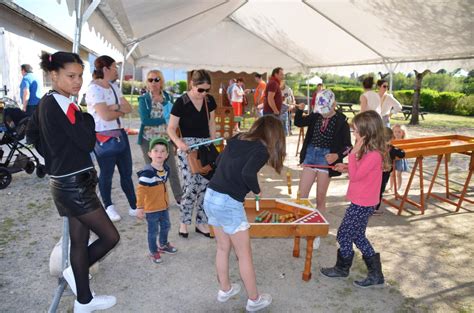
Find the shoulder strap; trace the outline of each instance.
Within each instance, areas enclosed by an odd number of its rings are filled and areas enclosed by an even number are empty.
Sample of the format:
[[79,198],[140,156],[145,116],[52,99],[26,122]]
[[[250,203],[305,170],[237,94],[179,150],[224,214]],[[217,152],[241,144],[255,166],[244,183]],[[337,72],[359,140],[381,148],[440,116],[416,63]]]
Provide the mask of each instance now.
[[[109,84],[114,94],[115,100],[117,104],[119,104],[119,100],[114,88],[112,84],[109,81]],[[121,128],[121,125],[120,118],[117,118],[116,121],[118,125],[118,128]]]

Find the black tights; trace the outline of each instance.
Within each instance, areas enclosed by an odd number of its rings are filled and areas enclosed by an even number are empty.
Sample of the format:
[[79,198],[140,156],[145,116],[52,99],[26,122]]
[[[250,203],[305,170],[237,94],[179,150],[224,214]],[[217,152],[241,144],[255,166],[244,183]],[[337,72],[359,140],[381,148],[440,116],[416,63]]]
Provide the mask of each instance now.
[[[89,286],[89,267],[106,255],[118,242],[120,238],[119,233],[107,215],[104,209],[100,208],[92,212],[75,217],[69,217],[69,229],[71,245],[70,250],[70,261],[74,274],[77,292],[77,301],[84,304],[89,303],[92,299],[92,295]],[[89,247],[88,244],[90,229],[99,237]]]

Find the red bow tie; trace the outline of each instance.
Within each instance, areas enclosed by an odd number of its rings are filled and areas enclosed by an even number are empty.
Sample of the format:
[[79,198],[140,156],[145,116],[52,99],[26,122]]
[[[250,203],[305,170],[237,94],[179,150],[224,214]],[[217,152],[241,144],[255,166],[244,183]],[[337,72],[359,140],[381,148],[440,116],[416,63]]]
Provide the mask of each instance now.
[[74,103],[70,103],[66,113],[66,115],[68,118],[71,124],[75,124],[76,120],[75,113],[77,111],[79,111],[77,107]]

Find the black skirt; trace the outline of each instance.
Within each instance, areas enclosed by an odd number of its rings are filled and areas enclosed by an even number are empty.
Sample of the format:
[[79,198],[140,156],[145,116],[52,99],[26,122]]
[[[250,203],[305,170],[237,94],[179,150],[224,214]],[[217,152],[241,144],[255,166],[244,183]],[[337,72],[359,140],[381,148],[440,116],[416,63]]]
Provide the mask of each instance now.
[[50,187],[53,198],[54,201],[60,216],[78,216],[103,208],[102,204],[99,199],[96,192],[96,188],[98,180],[95,169],[91,169],[84,172],[69,176],[60,178],[50,178]]

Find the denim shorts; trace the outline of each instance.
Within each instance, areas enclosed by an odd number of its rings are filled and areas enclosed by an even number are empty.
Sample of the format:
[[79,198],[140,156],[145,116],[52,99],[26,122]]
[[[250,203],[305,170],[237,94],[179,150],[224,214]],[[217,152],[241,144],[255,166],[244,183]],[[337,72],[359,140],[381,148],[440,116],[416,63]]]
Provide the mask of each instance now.
[[217,227],[222,227],[225,233],[231,235],[241,231],[247,230],[250,226],[247,219],[243,205],[243,203],[236,200],[226,194],[220,193],[215,191],[210,188],[207,188],[204,199],[204,210],[208,218],[208,224]]
[[[328,148],[322,148],[316,147],[312,144],[308,144],[304,161],[303,163],[305,164],[316,165],[328,165],[325,156],[330,153],[330,149]],[[328,169],[314,169],[314,170],[323,172],[328,173]]]

